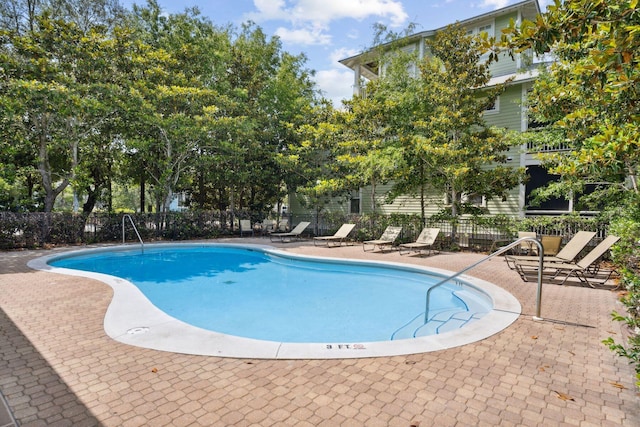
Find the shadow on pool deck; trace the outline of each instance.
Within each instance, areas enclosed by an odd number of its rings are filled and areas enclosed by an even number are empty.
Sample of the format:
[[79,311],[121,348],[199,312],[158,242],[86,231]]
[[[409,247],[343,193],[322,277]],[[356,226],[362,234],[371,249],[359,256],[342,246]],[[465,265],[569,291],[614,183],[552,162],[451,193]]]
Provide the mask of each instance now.
[[[98,421],[73,391],[58,374],[55,367],[50,365],[39,349],[34,346],[2,309],[0,309],[0,329],[1,333],[0,348],[0,394],[0,426],[7,427],[27,426],[36,420],[42,425],[52,425],[60,423],[72,425],[99,425]],[[9,407],[5,408],[5,399]],[[8,399],[1,398],[8,395]],[[19,425],[16,420],[21,420]]]
[[[108,426],[185,425],[294,425],[298,426],[343,425],[371,426],[446,425],[640,425],[640,401],[635,389],[633,368],[600,343],[607,337],[621,338],[620,324],[611,321],[610,311],[621,308],[612,289],[588,289],[583,287],[548,285],[543,286],[542,315],[548,321],[532,321],[535,310],[536,283],[525,283],[500,260],[491,260],[468,273],[492,282],[511,292],[522,303],[523,315],[507,329],[480,342],[438,352],[371,359],[331,360],[245,360],[185,355],[130,347],[107,338],[102,327],[103,315],[111,298],[111,288],[97,281],[33,271],[26,267],[26,262],[49,251],[0,252],[0,389],[21,425],[103,425]],[[272,245],[295,253],[343,258],[374,259],[423,265],[456,271],[478,260],[483,255],[467,253],[441,254],[428,257],[400,257],[397,252],[364,254],[361,247],[316,248],[308,241]],[[266,238],[224,240],[270,244]]]

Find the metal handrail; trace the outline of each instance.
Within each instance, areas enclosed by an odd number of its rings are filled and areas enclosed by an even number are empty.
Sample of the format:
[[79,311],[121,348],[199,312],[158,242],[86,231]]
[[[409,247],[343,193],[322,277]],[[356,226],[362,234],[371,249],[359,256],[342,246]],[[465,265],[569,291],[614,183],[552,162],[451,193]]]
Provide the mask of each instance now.
[[125,219],[128,218],[140,242],[143,253],[144,251],[144,244],[142,239],[132,218],[130,214],[124,214],[122,218],[122,239],[123,245],[125,242]]
[[484,258],[448,277],[435,284],[435,285],[429,288],[426,294],[425,311],[425,318],[424,325],[429,321],[430,293],[436,288],[453,279],[469,270],[470,270],[490,259],[501,254],[525,241],[532,241],[538,246],[539,260],[538,279],[537,300],[535,320],[543,320],[540,316],[541,312],[542,282],[543,258],[543,247],[541,242],[537,239],[533,237],[523,237],[501,248]]

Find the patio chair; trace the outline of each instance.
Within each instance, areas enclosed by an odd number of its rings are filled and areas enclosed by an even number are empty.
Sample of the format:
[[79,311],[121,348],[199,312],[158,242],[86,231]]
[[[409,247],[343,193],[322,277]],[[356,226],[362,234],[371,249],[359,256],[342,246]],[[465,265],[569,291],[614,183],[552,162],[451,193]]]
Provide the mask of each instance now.
[[289,232],[279,233],[270,233],[270,240],[273,242],[275,238],[280,240],[280,242],[288,242],[295,238],[300,238],[302,233],[307,227],[311,222],[300,222],[294,229]]
[[430,254],[433,250],[433,246],[441,229],[437,228],[424,228],[418,237],[415,242],[404,243],[399,245],[399,251],[400,255],[412,252],[420,252],[423,250],[427,250],[427,254]]
[[[327,236],[320,236],[314,237],[314,246],[316,246],[319,242],[320,244],[324,243],[327,247],[331,247],[332,243],[336,246],[340,246],[348,237],[348,236],[354,228],[356,224],[348,224],[344,223],[333,235]],[[337,242],[337,245],[334,244]]]
[[[582,231],[578,231],[555,256],[544,256],[544,262],[573,262],[579,254],[587,245],[596,234],[595,232]],[[513,255],[506,255],[505,260],[510,269],[516,270],[516,262],[520,262],[531,261],[535,262],[539,259],[538,255],[525,255],[521,256]]]
[[240,220],[240,237],[241,237],[246,233],[251,234],[249,235],[254,236],[254,231],[250,220]]
[[[521,243],[518,247],[518,251],[520,251],[519,255],[523,255],[525,253],[530,256],[537,254],[537,247],[535,243],[530,241],[526,241]],[[527,237],[537,238],[537,233],[535,232],[522,231],[518,231],[518,239],[522,238]]]
[[289,225],[288,222],[288,218],[282,216],[277,224],[277,225],[276,229],[280,232],[287,232],[288,230]]
[[[363,252],[373,251],[377,246],[381,251],[383,248],[392,246],[399,236],[402,230],[402,227],[392,226],[388,226],[383,233],[380,238],[376,240],[364,241],[363,244]],[[372,248],[367,251],[367,246],[372,246]]]
[[262,236],[269,234],[275,231],[276,221],[272,219],[265,219],[260,223],[256,224],[257,229]]
[[[600,270],[598,260],[620,239],[618,236],[610,235],[601,242],[576,263],[568,262],[543,262],[543,270],[549,270],[553,273],[552,280],[559,276],[563,278],[560,284],[564,284],[569,277],[573,276],[577,278],[582,282],[592,287],[595,287],[589,279],[595,277]],[[526,272],[538,271],[539,267],[537,262],[526,260],[528,261],[516,261],[516,269],[524,281],[527,281]],[[610,277],[614,270],[608,270],[608,272],[602,280],[604,282]]]
[[543,249],[543,254],[546,258],[546,256],[555,257],[560,251],[562,245],[562,241],[563,237],[556,235],[543,235],[540,239]]

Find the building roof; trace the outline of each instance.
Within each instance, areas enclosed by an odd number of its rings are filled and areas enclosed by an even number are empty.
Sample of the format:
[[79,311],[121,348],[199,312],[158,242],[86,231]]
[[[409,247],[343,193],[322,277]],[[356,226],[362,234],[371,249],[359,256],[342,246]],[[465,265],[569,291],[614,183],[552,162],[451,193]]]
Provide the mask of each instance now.
[[[530,19],[534,19],[541,11],[538,0],[525,0],[518,3],[473,17],[462,21],[457,21],[457,24],[466,27],[490,18],[521,10],[523,17]],[[360,65],[361,74],[368,79],[377,78],[377,60],[367,58],[372,55],[372,49],[353,56],[338,61],[350,69],[355,69],[356,66]],[[433,30],[422,31],[408,36],[403,39],[408,43],[433,36],[436,32],[444,30],[447,26],[444,26]]]

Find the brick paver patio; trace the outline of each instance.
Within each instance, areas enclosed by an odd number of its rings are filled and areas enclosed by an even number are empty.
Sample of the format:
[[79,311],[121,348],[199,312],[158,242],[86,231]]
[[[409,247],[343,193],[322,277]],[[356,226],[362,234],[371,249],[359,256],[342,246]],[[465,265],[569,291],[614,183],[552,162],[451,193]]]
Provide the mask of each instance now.
[[[468,273],[506,288],[522,303],[523,313],[513,325],[488,339],[461,347],[417,355],[347,360],[274,360],[230,359],[177,354],[126,346],[107,337],[101,324],[112,294],[110,287],[98,281],[31,270],[26,262],[51,251],[0,252],[0,390],[21,426],[412,426],[640,426],[640,398],[635,388],[633,368],[600,343],[609,336],[620,339],[621,327],[609,316],[613,309],[621,310],[615,290],[570,286],[544,285],[542,301],[542,321],[534,321],[537,284],[524,282],[499,259],[491,260]],[[422,258],[391,253],[363,253],[361,247],[317,248],[306,242],[273,245],[298,253],[337,257],[387,260],[458,270],[479,259],[482,255],[469,253],[436,255]],[[263,239],[245,239],[241,241],[265,243]]]

